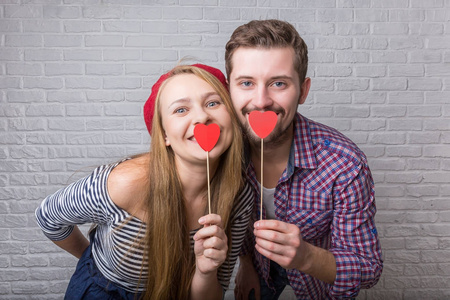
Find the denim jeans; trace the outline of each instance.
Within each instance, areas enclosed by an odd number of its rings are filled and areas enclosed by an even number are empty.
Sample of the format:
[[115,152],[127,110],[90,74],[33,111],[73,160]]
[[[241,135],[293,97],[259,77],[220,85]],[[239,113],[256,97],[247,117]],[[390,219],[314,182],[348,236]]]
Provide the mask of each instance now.
[[[64,299],[67,300],[113,300],[117,299],[130,300],[140,299],[140,293],[133,293],[128,291],[116,284],[106,279],[98,269],[93,259],[91,249],[91,244],[90,244],[79,260],[75,271],[70,280]],[[90,234],[92,244],[93,231]]]
[[[272,279],[272,283],[275,289],[274,290],[268,287],[264,279],[260,278],[260,290],[261,300],[277,300],[285,288],[289,283],[286,272],[286,270],[271,260],[270,265],[270,278]],[[249,300],[255,300],[254,290],[249,294]]]

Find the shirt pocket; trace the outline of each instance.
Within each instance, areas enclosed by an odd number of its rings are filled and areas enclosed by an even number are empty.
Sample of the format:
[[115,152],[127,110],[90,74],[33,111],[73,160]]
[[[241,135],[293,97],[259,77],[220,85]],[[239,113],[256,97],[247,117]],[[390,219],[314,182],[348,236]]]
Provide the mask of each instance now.
[[309,241],[319,239],[325,235],[330,231],[330,224],[332,220],[333,216],[333,210],[311,210],[291,209],[287,211],[287,218],[289,223],[294,224],[300,229],[302,236],[304,240]]

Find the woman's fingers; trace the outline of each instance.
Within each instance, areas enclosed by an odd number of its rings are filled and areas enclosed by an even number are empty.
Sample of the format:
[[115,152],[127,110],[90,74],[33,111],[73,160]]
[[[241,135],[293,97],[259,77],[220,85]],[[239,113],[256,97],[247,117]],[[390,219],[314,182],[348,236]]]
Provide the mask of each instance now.
[[204,227],[197,231],[197,232],[194,236],[194,240],[206,239],[214,237],[221,239],[226,241],[227,239],[226,235],[223,229],[216,225],[212,225],[210,226]]
[[223,228],[222,221],[220,215],[214,214],[207,214],[209,215],[202,216],[198,221],[200,225],[216,225],[222,228]]

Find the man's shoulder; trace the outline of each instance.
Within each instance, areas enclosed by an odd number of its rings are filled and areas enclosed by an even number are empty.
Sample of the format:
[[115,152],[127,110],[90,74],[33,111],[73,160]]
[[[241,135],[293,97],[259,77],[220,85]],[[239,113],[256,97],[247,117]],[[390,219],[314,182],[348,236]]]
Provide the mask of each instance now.
[[349,138],[345,135],[336,129],[329,126],[307,118],[300,115],[303,123],[304,121],[308,130],[313,147],[315,149],[318,151],[327,151],[332,152],[338,155],[347,157],[349,159],[359,162],[366,162],[366,157],[362,150]]

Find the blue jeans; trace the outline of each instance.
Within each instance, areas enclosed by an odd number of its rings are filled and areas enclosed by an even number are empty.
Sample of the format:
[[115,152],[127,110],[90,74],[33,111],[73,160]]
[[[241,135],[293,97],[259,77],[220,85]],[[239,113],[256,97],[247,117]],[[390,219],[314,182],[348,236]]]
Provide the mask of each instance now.
[[[285,288],[289,283],[286,272],[286,270],[273,261],[270,261],[270,278],[272,279],[272,283],[275,289],[268,287],[264,279],[260,277],[260,290],[261,300],[277,300]],[[254,290],[249,294],[249,300],[255,300]]]
[[79,300],[83,299],[90,300],[104,300],[124,299],[129,300],[140,299],[140,294],[131,293],[114,283],[105,278],[97,268],[91,254],[91,246],[90,244],[84,252],[78,263],[75,271],[69,283],[64,300]]

